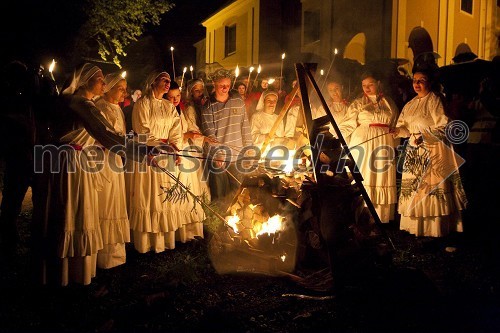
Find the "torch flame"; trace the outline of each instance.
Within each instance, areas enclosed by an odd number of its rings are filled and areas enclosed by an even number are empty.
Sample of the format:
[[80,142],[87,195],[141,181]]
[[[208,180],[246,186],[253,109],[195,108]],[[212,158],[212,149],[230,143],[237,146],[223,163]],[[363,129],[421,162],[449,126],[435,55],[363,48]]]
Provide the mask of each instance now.
[[285,58],[285,53],[283,53],[281,57],[282,60],[286,59]]
[[338,54],[338,50],[336,47],[334,50],[334,54],[337,55]]
[[287,255],[281,255],[280,258],[282,262],[285,262],[286,256]]
[[235,77],[238,77],[239,75],[239,70],[240,72],[239,67],[237,64],[235,71]]
[[186,73],[187,69],[187,67],[184,67],[183,69],[183,73]]
[[269,86],[270,85],[274,83],[275,81],[275,79],[274,78],[270,78],[268,81]]
[[253,66],[249,68],[250,73],[252,73],[254,71],[254,67]]
[[127,73],[128,72],[124,71],[121,73],[121,77],[124,78],[126,77]]
[[172,45],[170,48],[170,49],[173,53],[174,48]]
[[324,71],[322,68],[320,71],[320,75],[323,76],[324,75]]
[[50,63],[49,72],[52,73],[55,67],[55,59],[53,59],[51,65]]
[[257,71],[258,74],[260,74],[261,70],[261,65],[259,64]]
[[274,216],[268,219],[268,221],[263,223],[262,226],[261,230],[256,234],[257,237],[266,233],[269,235],[274,234],[283,229],[283,225],[282,223],[283,217],[282,217],[278,215],[274,215]]
[[190,66],[190,71],[193,71],[193,66]]
[[235,214],[232,216],[227,217],[227,224],[233,229],[235,233],[238,233],[239,231],[237,225],[237,224],[240,220],[239,216],[238,216]]

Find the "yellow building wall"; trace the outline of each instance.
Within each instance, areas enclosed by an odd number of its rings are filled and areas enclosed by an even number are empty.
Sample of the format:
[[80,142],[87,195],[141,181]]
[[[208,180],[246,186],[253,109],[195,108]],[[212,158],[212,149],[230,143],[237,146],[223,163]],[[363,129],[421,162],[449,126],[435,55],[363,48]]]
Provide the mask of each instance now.
[[[424,6],[421,0],[407,0],[406,7],[406,17],[405,40],[407,42],[413,28],[421,26],[427,30],[432,39],[434,51],[437,51],[437,46],[439,26],[439,1],[427,1]],[[413,59],[413,54],[410,48],[406,47],[405,56],[404,58]]]
[[480,10],[481,0],[473,0],[473,11],[472,15],[469,14],[460,10],[460,0],[455,0],[454,17],[453,40],[452,40],[454,52],[459,43],[464,43],[468,44],[473,52],[478,56],[480,46],[479,42],[480,28]]
[[[252,38],[254,42],[254,48],[258,48],[258,33],[259,0],[237,0],[214,15],[201,23],[206,29],[206,37],[207,41],[206,52],[206,64],[217,63],[227,69],[232,69],[238,66],[247,66],[251,65],[253,48],[252,47]],[[225,52],[225,27],[236,24],[236,52],[226,57]]]
[[499,23],[498,7],[495,0],[473,0],[473,15],[460,10],[461,0],[393,0],[393,26],[392,31],[391,56],[413,60],[412,50],[408,48],[408,38],[412,29],[417,26],[423,26],[428,32],[432,38],[434,51],[442,57],[438,61],[439,66],[451,64],[457,46],[461,43],[467,43],[473,52],[483,59],[490,59],[498,53],[498,46],[497,34]]

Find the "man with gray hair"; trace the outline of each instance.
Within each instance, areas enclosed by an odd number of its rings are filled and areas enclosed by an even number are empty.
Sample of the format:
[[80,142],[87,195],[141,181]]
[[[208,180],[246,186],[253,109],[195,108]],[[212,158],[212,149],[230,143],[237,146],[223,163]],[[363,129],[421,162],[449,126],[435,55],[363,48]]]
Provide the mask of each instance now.
[[234,95],[230,92],[232,75],[229,71],[223,69],[219,69],[210,77],[214,83],[214,91],[211,95],[209,100],[204,106],[201,113],[202,127],[203,134],[212,140],[208,154],[213,160],[208,163],[210,173],[209,180],[212,200],[222,199],[237,190],[239,186],[237,179],[241,179],[241,170],[238,170],[236,162],[243,157],[244,147],[248,147],[252,145],[252,141],[249,123],[247,118],[244,101],[238,96]]

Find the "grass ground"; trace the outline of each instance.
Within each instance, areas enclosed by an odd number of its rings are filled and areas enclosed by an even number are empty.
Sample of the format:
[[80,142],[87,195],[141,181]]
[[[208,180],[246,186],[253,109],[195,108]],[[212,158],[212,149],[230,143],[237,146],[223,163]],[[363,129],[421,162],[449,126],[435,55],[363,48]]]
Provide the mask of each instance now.
[[[126,264],[108,271],[100,270],[90,286],[83,287],[49,288],[32,285],[30,278],[29,226],[32,211],[24,209],[19,221],[22,243],[14,260],[2,259],[0,281],[0,331],[7,332],[277,332],[500,332],[500,299],[490,262],[485,259],[485,250],[481,243],[458,234],[442,239],[416,238],[393,227],[388,230],[397,248],[390,262],[363,260],[351,266],[346,287],[332,299],[314,300],[283,296],[287,294],[315,295],[287,278],[250,274],[234,274],[218,275],[213,268],[207,254],[209,234],[206,239],[178,245],[175,250],[157,254],[138,254],[129,246]],[[452,245],[458,249],[448,253],[445,248]],[[295,274],[303,275],[308,272],[299,270]]]

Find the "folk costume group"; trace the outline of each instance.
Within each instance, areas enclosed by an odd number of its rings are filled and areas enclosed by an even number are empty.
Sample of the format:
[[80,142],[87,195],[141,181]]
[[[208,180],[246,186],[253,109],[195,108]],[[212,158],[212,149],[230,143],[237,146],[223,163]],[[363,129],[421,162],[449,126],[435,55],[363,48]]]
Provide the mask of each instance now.
[[[44,222],[45,257],[44,266],[45,278],[55,280],[63,286],[71,283],[90,284],[98,269],[109,269],[126,263],[126,243],[131,242],[138,253],[159,252],[175,248],[176,242],[187,242],[203,235],[203,223],[206,217],[203,207],[197,200],[222,204],[238,187],[243,175],[235,165],[245,147],[262,144],[278,119],[276,107],[284,94],[270,88],[259,92],[257,107],[253,110],[236,91],[231,90],[232,74],[222,68],[211,75],[215,90],[207,97],[205,83],[198,79],[191,80],[183,92],[165,71],[153,71],[146,80],[142,96],[135,102],[131,116],[133,135],[127,133],[125,116],[119,104],[126,97],[127,81],[118,73],[104,74],[96,65],[84,64],[76,69],[59,97],[57,123],[53,124],[55,145],[67,147],[57,160],[59,172],[49,174],[47,178],[48,198]],[[449,121],[439,91],[434,89],[434,74],[432,68],[420,68],[413,72],[413,87],[417,95],[399,111],[390,97],[383,94],[379,77],[368,71],[361,76],[362,95],[350,103],[343,99],[341,79],[335,78],[327,82],[328,107],[350,147],[367,191],[382,222],[394,221],[397,212],[401,215],[400,228],[418,236],[440,237],[461,229],[460,211],[465,208],[466,200],[457,171],[460,162],[446,138],[445,127]],[[278,126],[270,143],[295,147],[305,142],[299,103],[293,103],[289,113]],[[401,138],[407,139],[399,193],[397,183],[396,152]],[[327,114],[322,107],[313,108],[313,119]],[[180,198],[179,182],[193,194]],[[101,163],[96,162],[95,156],[102,156]],[[223,144],[228,150],[216,149]]]

